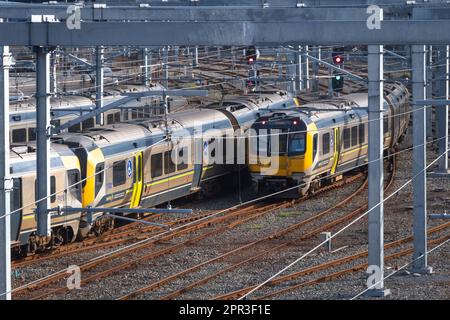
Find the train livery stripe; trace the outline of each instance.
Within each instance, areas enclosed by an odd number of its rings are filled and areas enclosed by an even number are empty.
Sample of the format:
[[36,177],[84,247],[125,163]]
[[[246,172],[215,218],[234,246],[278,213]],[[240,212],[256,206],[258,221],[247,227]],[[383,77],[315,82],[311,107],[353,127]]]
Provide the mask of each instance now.
[[88,153],[88,158],[86,172],[86,183],[83,189],[82,205],[85,207],[92,204],[95,198],[95,171],[96,165],[104,161],[104,157],[101,149],[98,148],[93,150]]
[[140,152],[134,156],[134,168],[135,166],[134,175],[133,192],[130,205],[130,208],[135,208],[139,206],[142,194],[143,186],[143,152]]
[[340,130],[337,126],[337,128],[334,128],[334,150],[333,163],[330,174],[331,172],[332,176],[336,171],[337,166],[339,161],[339,157],[340,141]]
[[[180,178],[190,175],[194,174],[194,170],[190,170],[190,171],[180,174],[170,177],[155,181],[155,182],[148,183],[147,182],[146,187],[148,187],[156,185],[170,181]],[[204,166],[203,171],[213,168],[212,164],[211,166],[205,167]]]
[[346,155],[353,154],[353,153],[362,151],[363,149],[367,149],[368,147],[368,145],[367,144],[360,147],[359,147],[355,149],[342,153],[340,154],[344,156]]
[[308,131],[306,145],[306,150],[304,158],[303,170],[307,170],[312,167],[314,161],[313,146],[314,142],[313,144],[314,135],[319,133],[317,132],[319,132],[315,123],[311,121],[311,123],[307,125],[307,133]]

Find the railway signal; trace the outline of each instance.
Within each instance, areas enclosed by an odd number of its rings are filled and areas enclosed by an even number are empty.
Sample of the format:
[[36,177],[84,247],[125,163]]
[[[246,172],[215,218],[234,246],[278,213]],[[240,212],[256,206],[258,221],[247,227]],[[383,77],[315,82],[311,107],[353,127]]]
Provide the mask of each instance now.
[[259,50],[257,50],[255,46],[249,46],[251,47],[247,47],[245,51],[245,56],[248,65],[252,65],[256,62],[259,57]]
[[249,89],[253,90],[257,87],[256,86],[260,84],[260,78],[259,80],[260,75],[260,71],[258,70],[253,70],[255,69],[249,71],[249,77],[246,81],[246,87]]
[[338,92],[342,92],[344,84],[344,77],[341,75],[334,75],[332,79],[332,87],[333,91]]
[[345,60],[344,57],[343,52],[344,54],[344,48],[334,48],[332,52],[332,57],[333,63],[337,65],[341,65],[344,61]]

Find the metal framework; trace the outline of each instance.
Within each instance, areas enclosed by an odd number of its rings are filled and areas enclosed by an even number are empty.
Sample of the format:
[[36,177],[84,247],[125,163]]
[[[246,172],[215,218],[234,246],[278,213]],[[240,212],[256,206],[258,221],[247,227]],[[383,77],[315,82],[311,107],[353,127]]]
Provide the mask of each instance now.
[[[450,33],[437,31],[450,29],[450,8],[448,4],[406,6],[403,1],[393,1],[391,6],[384,4],[385,15],[379,29],[368,28],[367,21],[370,15],[367,11],[367,5],[375,1],[351,1],[362,6],[344,7],[307,7],[299,5],[299,1],[285,0],[279,1],[279,7],[272,7],[274,0],[262,6],[260,1],[227,1],[237,7],[224,6],[226,1],[218,0],[219,7],[178,6],[174,7],[115,7],[98,8],[90,6],[80,8],[81,20],[79,29],[69,29],[67,25],[67,5],[36,5],[0,4],[0,18],[7,18],[8,22],[0,23],[0,53],[4,56],[0,69],[0,164],[0,176],[3,180],[0,198],[0,211],[6,217],[0,220],[0,231],[2,235],[0,246],[0,293],[10,291],[9,223],[9,181],[8,64],[8,46],[32,46],[36,52],[37,66],[37,154],[38,199],[48,199],[50,115],[49,56],[53,47],[139,46],[143,47],[176,45],[181,46],[195,46],[193,65],[198,66],[198,45],[214,46],[243,45],[273,46],[286,45],[304,46],[311,45],[369,45],[369,114],[371,120],[369,142],[369,160],[374,160],[369,167],[369,208],[373,208],[369,218],[369,263],[383,269],[383,206],[378,204],[383,201],[382,142],[383,123],[379,113],[382,109],[383,75],[383,45],[412,45],[414,118],[413,125],[414,147],[414,257],[425,256],[415,262],[414,269],[418,272],[430,272],[426,259],[426,202],[425,141],[426,113],[417,101],[426,99],[425,86],[425,45],[447,46],[450,42]],[[48,200],[40,200],[38,204],[38,233],[45,236],[49,231]],[[30,22],[32,14],[39,15],[54,15],[56,22]],[[101,51],[97,51],[97,85],[102,88]],[[297,70],[297,86],[306,84],[304,71]],[[297,52],[297,61],[302,61],[301,57],[317,62],[316,57]],[[382,281],[374,290],[375,295],[385,294]],[[99,114],[107,109],[99,102],[96,110]],[[324,0],[322,5],[333,4],[331,0]],[[168,84],[168,68],[163,73]],[[97,101],[101,101],[101,92],[97,91]],[[162,56],[167,63],[167,49]],[[307,5],[313,5],[313,1],[303,1]],[[252,7],[238,6],[246,3]],[[1,297],[11,298],[8,294]]]
[[377,266],[379,269],[376,286],[368,291],[368,295],[373,296],[384,296],[389,294],[389,290],[384,290],[384,206],[383,202],[384,196],[384,183],[383,132],[383,69],[383,46],[376,45],[368,46],[368,63],[369,73],[368,96],[368,128],[369,138],[368,143],[369,149],[368,148],[369,195],[368,199],[369,217],[369,227],[368,231],[369,239],[369,253],[368,260],[369,266]]
[[6,292],[2,299],[11,299],[11,281],[10,274],[11,270],[10,241],[11,236],[10,229],[10,195],[12,187],[12,181],[10,177],[9,142],[9,74],[10,58],[9,47],[5,46],[0,46],[0,160],[0,216],[5,216],[0,219],[0,293]]

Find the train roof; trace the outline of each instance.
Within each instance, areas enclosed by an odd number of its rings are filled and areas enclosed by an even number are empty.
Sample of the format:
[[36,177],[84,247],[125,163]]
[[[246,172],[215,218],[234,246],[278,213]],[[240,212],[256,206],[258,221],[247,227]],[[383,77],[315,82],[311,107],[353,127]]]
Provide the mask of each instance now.
[[[271,107],[272,112],[263,117],[279,116],[282,115],[290,117],[298,117],[303,120],[306,124],[314,122],[318,128],[326,127],[341,122],[349,122],[356,121],[362,117],[367,115],[368,97],[366,93],[356,93],[339,97],[341,98],[325,99],[311,102],[298,107],[284,109],[280,108],[275,108]],[[384,101],[384,109],[385,111],[388,107],[387,101]]]
[[[10,158],[11,174],[15,174],[36,171],[36,143],[26,143],[28,144],[18,145],[12,146],[10,150]],[[64,145],[60,145],[52,143],[50,149],[50,162],[52,168],[58,168],[64,166],[61,156],[74,156],[73,150]]]
[[99,127],[91,128],[79,134],[91,138],[95,143],[99,147],[106,145],[132,140],[137,140],[149,136],[151,133],[146,129],[144,127],[133,124],[127,123],[119,123],[104,127]]

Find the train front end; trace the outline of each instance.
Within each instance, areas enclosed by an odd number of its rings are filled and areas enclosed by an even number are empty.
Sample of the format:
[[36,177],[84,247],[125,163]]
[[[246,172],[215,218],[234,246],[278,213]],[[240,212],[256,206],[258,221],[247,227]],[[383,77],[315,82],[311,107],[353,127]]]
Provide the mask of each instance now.
[[271,194],[275,197],[284,198],[296,198],[306,193],[309,187],[309,179],[312,168],[317,147],[317,137],[315,125],[299,112],[288,113],[275,113],[259,118],[252,127],[252,132],[249,139],[249,168],[252,179],[253,191],[259,195],[266,195]]

